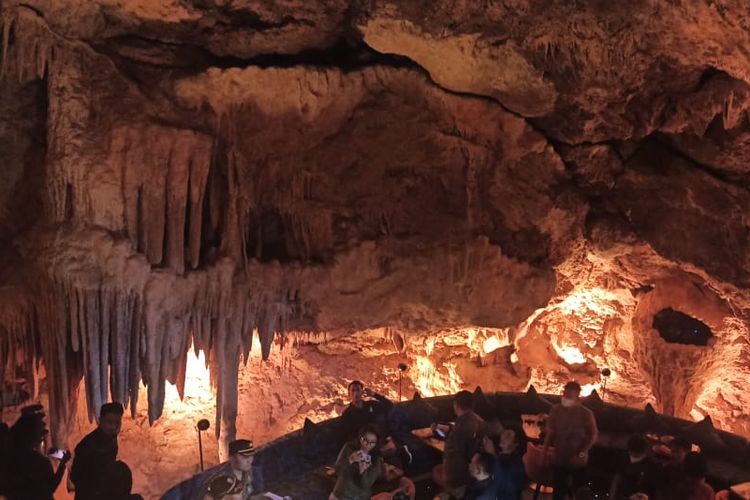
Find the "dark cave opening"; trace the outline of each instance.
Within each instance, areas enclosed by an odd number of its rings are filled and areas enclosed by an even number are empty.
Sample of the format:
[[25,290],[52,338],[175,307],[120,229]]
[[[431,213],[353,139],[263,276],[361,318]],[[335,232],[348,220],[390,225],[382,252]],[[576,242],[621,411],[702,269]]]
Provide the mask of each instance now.
[[709,340],[713,335],[709,327],[704,323],[688,315],[670,308],[666,308],[658,312],[653,319],[652,327],[657,330],[662,338],[668,342],[688,345],[707,346]]

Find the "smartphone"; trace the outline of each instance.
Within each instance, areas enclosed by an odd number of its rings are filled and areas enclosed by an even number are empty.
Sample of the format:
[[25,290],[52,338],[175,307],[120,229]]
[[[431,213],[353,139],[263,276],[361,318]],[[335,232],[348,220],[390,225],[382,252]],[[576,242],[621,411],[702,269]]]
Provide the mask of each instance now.
[[52,448],[48,453],[49,458],[54,458],[60,460],[64,457],[66,451],[67,450],[63,449]]
[[439,439],[444,440],[448,437],[447,436],[446,432],[441,429],[440,427],[435,427],[434,432],[435,436]]

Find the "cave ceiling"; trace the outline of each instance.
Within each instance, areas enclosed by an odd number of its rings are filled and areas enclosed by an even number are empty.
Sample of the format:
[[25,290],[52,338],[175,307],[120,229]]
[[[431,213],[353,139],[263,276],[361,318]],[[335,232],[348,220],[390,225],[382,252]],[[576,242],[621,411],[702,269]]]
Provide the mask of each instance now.
[[[552,340],[608,356],[648,386],[638,396],[654,397],[664,411],[684,416],[698,403],[724,414],[727,427],[750,432],[741,415],[750,367],[748,338],[750,205],[750,19],[745,2],[696,0],[627,2],[522,0],[492,1],[304,1],[1,0],[0,16],[0,353],[10,366],[18,345],[44,360],[58,432],[63,431],[72,388],[84,375],[90,409],[111,396],[132,403],[140,377],[147,383],[151,419],[161,415],[164,379],[184,384],[184,356],[190,343],[210,351],[220,395],[219,413],[231,413],[237,360],[253,347],[253,329],[266,356],[274,338],[289,332],[346,333],[384,327],[420,334],[434,329],[474,327],[509,329],[522,364],[544,363],[533,346]],[[667,346],[651,326],[653,316],[668,307],[696,318],[711,328],[715,338],[708,347]],[[565,306],[592,291],[599,291],[573,313]]]

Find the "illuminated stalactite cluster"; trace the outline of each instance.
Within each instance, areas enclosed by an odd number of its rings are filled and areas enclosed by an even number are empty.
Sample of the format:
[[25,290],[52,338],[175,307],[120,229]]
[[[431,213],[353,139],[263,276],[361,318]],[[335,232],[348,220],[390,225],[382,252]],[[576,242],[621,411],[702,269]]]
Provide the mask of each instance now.
[[[172,390],[184,393],[188,346],[204,351],[216,396],[216,429],[224,440],[240,429],[281,433],[305,419],[332,417],[341,397],[331,377],[318,395],[274,386],[275,379],[299,384],[304,377],[252,362],[244,369],[257,385],[262,423],[244,421],[239,403],[249,390],[238,381],[238,362],[270,356],[272,344],[303,344],[288,360],[347,367],[339,377],[355,377],[360,367],[391,392],[397,360],[409,363],[407,390],[436,395],[465,388],[556,391],[570,377],[622,404],[652,403],[661,411],[683,417],[709,415],[722,426],[748,433],[748,241],[746,176],[750,65],[737,48],[750,38],[744,29],[724,23],[718,10],[699,6],[630,4],[608,15],[585,2],[519,9],[493,5],[479,13],[476,2],[435,2],[427,15],[400,1],[328,6],[271,6],[248,0],[220,10],[198,3],[122,2],[31,2],[3,4],[0,24],[0,144],[11,151],[0,162],[0,210],[0,358],[9,376],[26,379],[33,393],[44,373],[54,437],[60,444],[70,434],[79,381],[86,380],[81,403],[91,415],[108,395],[142,408],[144,420],[157,421]],[[653,328],[656,315],[670,307],[705,323],[713,335],[705,346],[666,344]],[[356,367],[358,349],[382,353],[389,365],[374,356]],[[302,340],[306,335],[337,340],[312,347]],[[280,29],[239,26],[255,17]],[[701,19],[702,34],[695,34],[693,19]]]

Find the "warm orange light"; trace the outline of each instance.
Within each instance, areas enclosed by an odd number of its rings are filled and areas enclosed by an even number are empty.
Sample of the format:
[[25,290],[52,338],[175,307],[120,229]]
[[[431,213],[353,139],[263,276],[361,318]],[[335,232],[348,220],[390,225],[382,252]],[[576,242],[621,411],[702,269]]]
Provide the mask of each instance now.
[[558,355],[569,365],[582,364],[586,362],[586,358],[579,348],[569,345],[560,347],[553,343],[553,346]]
[[415,356],[416,366],[416,376],[411,380],[422,396],[431,397],[439,395],[452,394],[461,390],[462,380],[457,374],[455,365],[451,363],[443,363],[444,371],[439,370],[427,356]]
[[205,361],[205,355],[203,351],[199,351],[197,355],[192,344],[187,356],[184,398],[181,402],[177,389],[175,385],[166,382],[165,393],[165,407],[173,410],[177,408],[188,408],[201,414],[212,414],[215,403],[215,399],[210,382],[210,373]]
[[488,354],[504,346],[503,345],[500,339],[496,336],[491,336],[484,340],[482,347],[483,353]]

